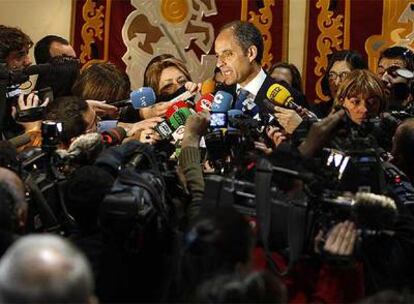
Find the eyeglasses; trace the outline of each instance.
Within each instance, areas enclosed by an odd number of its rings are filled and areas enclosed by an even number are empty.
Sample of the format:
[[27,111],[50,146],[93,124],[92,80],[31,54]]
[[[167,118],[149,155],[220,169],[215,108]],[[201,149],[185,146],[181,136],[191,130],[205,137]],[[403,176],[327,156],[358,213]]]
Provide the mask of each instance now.
[[328,79],[331,81],[335,81],[339,76],[339,80],[342,81],[344,81],[347,76],[348,76],[350,72],[346,71],[347,72],[342,72],[338,74],[339,73],[333,72],[329,72],[328,77]]

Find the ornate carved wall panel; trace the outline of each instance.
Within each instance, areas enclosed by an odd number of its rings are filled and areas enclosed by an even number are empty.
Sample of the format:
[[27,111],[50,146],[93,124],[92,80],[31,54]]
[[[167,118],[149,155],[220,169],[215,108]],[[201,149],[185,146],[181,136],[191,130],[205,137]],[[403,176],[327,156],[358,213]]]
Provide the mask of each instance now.
[[142,85],[143,72],[147,64],[154,56],[164,53],[171,53],[184,61],[189,69],[194,81],[200,81],[210,76],[215,66],[214,45],[215,36],[222,25],[233,20],[246,20],[256,25],[262,33],[265,41],[265,51],[263,63],[265,67],[269,67],[273,63],[287,58],[288,36],[288,0],[144,0],[74,0],[74,13],[73,20],[72,41],[80,57],[82,64],[87,65],[93,62],[110,61],[125,69],[131,79],[132,87],[136,88]]
[[[327,96],[324,96],[321,89],[321,81],[327,66],[329,56],[335,51],[346,49],[353,49],[359,51],[362,55],[367,56],[365,45],[370,36],[380,34],[383,15],[383,0],[308,0],[307,15],[307,29],[304,60],[304,70],[303,75],[306,93],[309,101],[316,103],[323,102],[328,100]],[[389,2],[396,3],[403,0],[389,0]]]

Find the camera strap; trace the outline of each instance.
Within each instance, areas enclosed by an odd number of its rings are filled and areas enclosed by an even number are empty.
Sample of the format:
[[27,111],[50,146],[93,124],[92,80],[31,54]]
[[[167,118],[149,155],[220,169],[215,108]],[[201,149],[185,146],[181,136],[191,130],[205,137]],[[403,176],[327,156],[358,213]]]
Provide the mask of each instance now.
[[261,240],[264,248],[265,254],[268,264],[272,271],[281,276],[287,275],[295,263],[300,257],[304,241],[304,232],[306,221],[306,210],[304,207],[296,206],[291,203],[289,209],[288,230],[289,259],[287,268],[283,272],[273,259],[271,253],[269,246],[269,236],[271,228],[272,217],[271,202],[271,183],[273,171],[273,166],[271,162],[264,158],[261,158],[257,163],[255,178],[256,196],[256,206],[257,220],[259,227]]

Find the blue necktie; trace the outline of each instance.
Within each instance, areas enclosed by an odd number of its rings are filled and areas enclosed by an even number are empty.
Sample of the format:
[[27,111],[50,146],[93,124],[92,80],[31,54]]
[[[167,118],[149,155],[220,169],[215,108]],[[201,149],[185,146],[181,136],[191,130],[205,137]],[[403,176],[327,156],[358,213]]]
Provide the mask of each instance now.
[[234,108],[239,110],[243,110],[243,103],[248,96],[249,95],[249,91],[245,90],[241,88],[240,88],[238,92],[238,94]]

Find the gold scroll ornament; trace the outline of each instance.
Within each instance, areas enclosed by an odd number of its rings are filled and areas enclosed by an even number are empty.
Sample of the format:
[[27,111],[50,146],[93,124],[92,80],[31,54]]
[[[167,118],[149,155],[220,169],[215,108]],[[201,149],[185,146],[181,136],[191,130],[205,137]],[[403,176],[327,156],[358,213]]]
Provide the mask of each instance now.
[[183,22],[187,17],[189,13],[189,9],[188,4],[186,0],[162,0],[161,7],[161,12],[164,18],[169,22],[174,24]]
[[323,76],[328,64],[328,55],[332,54],[332,48],[338,51],[342,49],[343,25],[342,21],[344,17],[343,15],[338,15],[334,18],[334,13],[329,10],[330,0],[320,0],[316,2],[316,6],[320,11],[317,20],[317,25],[320,32],[316,44],[319,55],[314,58],[316,65],[314,69],[314,74],[319,77],[316,86],[316,94],[319,99],[315,99],[315,103],[325,102],[329,100],[329,97],[323,94],[321,84]]
[[82,15],[85,22],[82,27],[81,34],[82,40],[83,42],[80,47],[81,53],[79,57],[82,64],[84,64],[90,60],[92,51],[90,46],[95,42],[95,38],[96,39],[102,40],[103,29],[104,23],[104,7],[102,6],[96,9],[96,2],[92,0],[87,0],[84,5],[82,11]]
[[409,0],[383,0],[382,34],[378,35],[372,35],[366,40],[365,47],[368,57],[369,70],[376,71],[377,64],[381,52],[388,47],[397,46],[404,46],[413,49],[414,45],[414,2]]
[[[272,63],[273,56],[270,52],[272,45],[272,37],[270,31],[272,25],[273,19],[272,8],[275,4],[275,0],[263,0],[264,4],[263,8],[259,9],[259,14],[253,11],[248,11],[248,0],[242,0],[241,11],[241,20],[246,22],[246,20],[254,25],[259,29],[263,36],[264,42],[264,51],[263,55],[262,66],[266,69],[270,67]],[[249,19],[247,15],[250,15]]]

